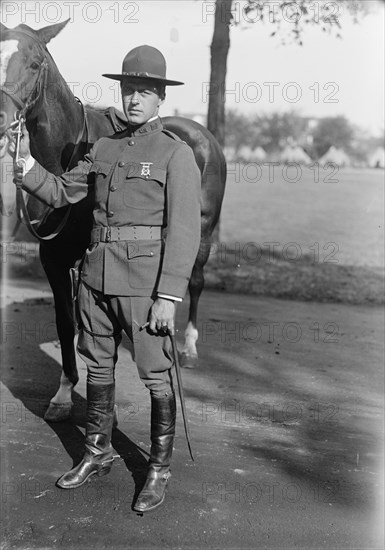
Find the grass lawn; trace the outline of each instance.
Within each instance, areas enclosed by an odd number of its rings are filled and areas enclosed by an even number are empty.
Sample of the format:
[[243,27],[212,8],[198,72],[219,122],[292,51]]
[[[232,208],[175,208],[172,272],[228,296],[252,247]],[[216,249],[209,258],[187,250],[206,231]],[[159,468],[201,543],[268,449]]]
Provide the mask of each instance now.
[[[314,180],[314,171],[302,166],[302,177],[296,183],[288,181],[296,175],[295,169],[284,168],[282,165],[274,169],[275,180],[270,182],[267,166],[259,181],[252,182],[257,173],[250,168],[241,170],[241,176],[237,182],[233,164],[229,163],[229,173],[222,211],[221,240],[230,243],[237,242],[254,242],[261,245],[265,242],[279,242],[278,248],[283,249],[287,243],[294,242],[299,246],[303,254],[313,256],[319,251],[317,261],[332,260],[344,265],[381,266],[384,262],[384,170],[373,170],[343,169],[331,176],[331,170],[320,170],[318,184]],[[246,180],[247,175],[251,181]]]
[[294,299],[356,303],[383,303],[384,247],[384,171],[343,169],[333,174],[330,168],[317,173],[303,166],[300,171],[282,166],[264,168],[262,174],[252,167],[230,164],[228,180],[221,218],[221,244],[213,247],[207,270],[207,285],[211,288]]

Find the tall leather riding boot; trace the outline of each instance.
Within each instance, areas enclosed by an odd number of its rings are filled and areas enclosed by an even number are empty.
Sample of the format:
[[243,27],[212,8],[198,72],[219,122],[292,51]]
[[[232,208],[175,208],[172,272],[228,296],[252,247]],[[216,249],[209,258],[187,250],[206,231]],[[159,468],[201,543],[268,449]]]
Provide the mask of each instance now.
[[167,396],[161,397],[151,396],[151,450],[147,477],[143,488],[138,497],[133,510],[140,512],[146,512],[152,510],[164,502],[166,488],[170,475],[170,465],[173,447],[175,433],[176,411],[176,404],[175,395],[172,390]]
[[86,437],[85,445],[86,451],[82,460],[77,466],[59,478],[56,484],[59,488],[68,489],[77,488],[84,484],[90,476],[96,474],[100,476],[106,475],[110,471],[113,461],[113,453],[111,443],[111,435],[113,423],[114,411],[115,384],[103,385],[95,385],[87,384],[87,404]]

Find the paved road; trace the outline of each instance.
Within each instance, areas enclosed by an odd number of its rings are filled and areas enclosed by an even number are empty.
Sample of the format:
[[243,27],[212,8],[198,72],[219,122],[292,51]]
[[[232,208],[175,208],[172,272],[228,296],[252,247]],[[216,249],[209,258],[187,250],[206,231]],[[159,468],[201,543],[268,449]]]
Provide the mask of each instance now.
[[[131,510],[134,495],[145,470],[145,457],[149,450],[149,400],[146,390],[140,384],[125,341],[117,368],[117,400],[119,407],[119,425],[112,438],[117,457],[109,477],[94,479],[78,490],[64,491],[56,488],[53,482],[81,456],[84,427],[85,395],[85,367],[79,362],[81,380],[74,393],[75,407],[72,421],[59,424],[47,424],[42,417],[50,397],[56,390],[60,374],[59,355],[53,320],[53,304],[49,292],[40,292],[41,284],[18,282],[6,289],[6,306],[2,329],[2,418],[3,454],[2,501],[4,521],[4,548],[126,549],[169,548],[351,548],[383,548],[381,525],[383,402],[383,313],[379,308],[293,302],[208,292],[204,294],[200,311],[200,364],[194,369],[182,370],[196,462],[190,462],[179,416],[171,480],[165,504],[157,510],[141,517]],[[178,311],[178,326],[182,328],[187,312],[187,302]]]

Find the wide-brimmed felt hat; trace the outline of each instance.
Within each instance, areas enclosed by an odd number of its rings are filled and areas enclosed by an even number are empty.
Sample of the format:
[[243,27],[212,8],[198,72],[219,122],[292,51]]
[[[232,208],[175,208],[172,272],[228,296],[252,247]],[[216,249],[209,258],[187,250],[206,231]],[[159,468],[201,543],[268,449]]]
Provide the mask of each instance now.
[[112,79],[121,81],[126,78],[141,79],[147,79],[159,81],[165,85],[175,86],[184,84],[183,82],[166,79],[166,62],[162,53],[155,48],[147,45],[142,45],[128,52],[123,61],[121,74],[103,74],[102,76]]

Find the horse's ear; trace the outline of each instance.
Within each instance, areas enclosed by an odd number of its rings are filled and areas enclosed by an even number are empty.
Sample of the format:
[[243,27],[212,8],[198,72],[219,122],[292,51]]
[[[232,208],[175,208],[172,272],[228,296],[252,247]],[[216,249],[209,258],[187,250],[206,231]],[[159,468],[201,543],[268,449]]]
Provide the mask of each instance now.
[[66,26],[70,19],[67,19],[67,20],[61,23],[56,24],[45,27],[36,31],[38,35],[40,40],[46,44],[53,38],[57,36],[62,29]]
[[6,26],[1,23],[0,24],[0,34],[1,34],[9,30]]

